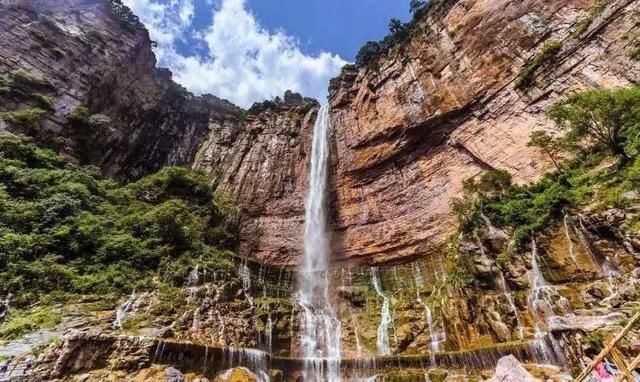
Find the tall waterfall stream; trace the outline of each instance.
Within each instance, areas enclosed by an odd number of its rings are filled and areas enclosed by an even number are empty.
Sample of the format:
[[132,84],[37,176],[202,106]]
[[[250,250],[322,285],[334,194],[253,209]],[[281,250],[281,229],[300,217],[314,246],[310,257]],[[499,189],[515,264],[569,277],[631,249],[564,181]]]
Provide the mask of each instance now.
[[[308,192],[306,203],[304,246],[304,255],[299,272],[297,300],[303,312],[303,317],[301,338],[302,354],[305,359],[304,381],[340,381],[341,335],[341,326],[334,309],[329,291],[329,243],[327,235],[327,221],[326,198],[328,163],[329,156],[327,135],[329,126],[329,107],[325,105],[320,108],[314,129]],[[328,365],[324,369],[325,359]]]

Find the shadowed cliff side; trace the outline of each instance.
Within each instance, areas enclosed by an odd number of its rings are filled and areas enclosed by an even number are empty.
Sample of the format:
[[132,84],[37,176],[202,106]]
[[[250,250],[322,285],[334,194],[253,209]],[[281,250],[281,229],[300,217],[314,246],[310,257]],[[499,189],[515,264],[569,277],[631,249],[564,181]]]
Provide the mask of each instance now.
[[[125,179],[137,178],[157,170],[164,166],[191,163],[200,143],[207,133],[210,121],[236,121],[242,118],[242,110],[230,103],[213,96],[196,97],[172,81],[169,70],[156,68],[156,60],[151,48],[153,44],[141,23],[119,1],[97,0],[60,0],[46,1],[24,0],[1,0],[0,6],[0,73],[11,80],[13,74],[27,74],[47,85],[43,90],[12,86],[0,93],[2,111],[39,109],[44,112],[38,124],[26,127],[18,123],[9,124],[8,129],[36,136],[39,141],[85,163],[100,165],[107,175]],[[86,107],[92,114],[107,116],[109,123],[82,130],[68,120],[79,107]]]

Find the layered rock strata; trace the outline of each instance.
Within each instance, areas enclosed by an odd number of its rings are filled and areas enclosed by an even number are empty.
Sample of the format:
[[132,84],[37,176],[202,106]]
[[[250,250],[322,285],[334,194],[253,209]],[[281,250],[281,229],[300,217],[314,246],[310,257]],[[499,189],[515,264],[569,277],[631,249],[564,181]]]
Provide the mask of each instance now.
[[[212,96],[195,97],[171,80],[171,72],[156,68],[156,61],[148,33],[132,14],[115,7],[111,1],[57,0],[53,1],[29,0],[1,0],[0,6],[0,74],[9,75],[20,71],[43,81],[48,85],[42,92],[52,99],[45,107],[47,112],[37,131],[27,131],[17,126],[8,126],[12,130],[34,135],[42,142],[86,163],[100,165],[108,175],[124,178],[134,178],[147,174],[167,165],[191,163],[197,148],[208,131],[209,123],[240,119],[242,111],[230,103]],[[111,118],[108,126],[83,138],[68,123],[68,116],[80,106],[88,107],[92,113],[99,113]],[[41,105],[42,98],[16,92],[1,92],[2,110],[19,110]]]
[[[601,9],[592,1],[577,0],[516,2],[508,0],[494,1],[438,1],[419,23],[419,32],[365,67],[347,67],[333,83],[331,94],[332,118],[336,149],[335,224],[339,245],[334,253],[337,259],[385,263],[437,252],[449,234],[456,229],[449,205],[452,199],[461,195],[463,181],[488,169],[508,170],[519,184],[534,181],[551,167],[541,152],[527,146],[530,133],[536,130],[553,130],[554,126],[545,113],[551,105],[572,93],[583,89],[627,86],[640,81],[640,64],[631,58],[629,51],[640,35],[636,17],[640,4],[629,0],[610,1]],[[550,41],[560,44],[559,52],[544,55]]]

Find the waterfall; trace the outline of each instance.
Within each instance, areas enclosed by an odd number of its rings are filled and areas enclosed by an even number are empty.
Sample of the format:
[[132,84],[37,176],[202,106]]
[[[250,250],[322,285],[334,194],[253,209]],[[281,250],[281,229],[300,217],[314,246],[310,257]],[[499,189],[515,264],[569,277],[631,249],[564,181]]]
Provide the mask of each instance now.
[[498,284],[502,294],[504,295],[515,317],[517,328],[519,334],[519,338],[522,339],[524,338],[524,328],[520,321],[517,308],[514,301],[513,296],[506,282],[504,275],[502,271],[498,269]]
[[575,253],[574,244],[572,240],[568,225],[569,216],[566,212],[564,215],[563,221],[565,233],[566,238],[568,242],[568,246],[569,254],[572,259],[572,260],[577,267],[577,257]]
[[115,329],[120,329],[124,321],[129,317],[135,314],[138,310],[143,301],[147,294],[146,292],[138,294],[134,290],[127,300],[121,305],[117,308],[116,312],[116,316],[112,326]]
[[273,334],[273,322],[270,314],[269,314],[266,325],[265,332],[266,350],[270,353],[272,352]]
[[383,293],[377,269],[373,268],[371,270],[373,286],[377,294],[383,299],[383,303],[381,313],[381,320],[377,330],[377,348],[379,355],[390,355],[391,352],[389,342],[388,328],[392,321],[390,310],[390,302],[388,297]]
[[[547,321],[550,316],[554,315],[552,296],[554,293],[552,286],[547,282],[538,265],[538,253],[535,238],[532,238],[531,247],[532,245],[532,268],[529,275],[531,286],[530,303],[535,321],[535,340],[537,348],[541,351],[545,361],[550,362],[558,361],[564,362],[563,352],[553,335],[547,329],[548,324]],[[548,345],[547,340],[552,344]]]
[[[303,354],[305,360],[304,381],[340,381],[339,371],[341,352],[340,340],[341,336],[341,327],[331,302],[329,290],[329,247],[327,231],[326,190],[329,152],[328,148],[329,108],[325,104],[319,110],[314,129],[312,147],[310,176],[309,180],[310,184],[305,206],[306,210],[305,219],[304,254],[299,273],[297,299],[303,313],[301,343]],[[326,359],[326,369],[322,360]]]
[[413,266],[414,280],[416,288],[416,300],[423,307],[426,321],[429,329],[431,354],[430,357],[432,365],[435,365],[435,353],[440,352],[440,333],[437,332],[433,321],[432,309],[421,298],[419,289],[424,286],[424,279],[421,271],[418,265],[414,262]]

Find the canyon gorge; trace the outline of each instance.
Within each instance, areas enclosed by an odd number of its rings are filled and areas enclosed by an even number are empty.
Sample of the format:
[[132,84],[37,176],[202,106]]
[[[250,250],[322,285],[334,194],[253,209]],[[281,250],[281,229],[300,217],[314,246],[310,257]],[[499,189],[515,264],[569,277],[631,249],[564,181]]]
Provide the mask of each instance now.
[[[49,148],[61,161],[41,167],[60,170],[90,165],[82,177],[132,186],[114,196],[105,191],[86,190],[105,199],[97,210],[118,210],[122,199],[156,206],[169,193],[196,205],[192,210],[210,220],[194,224],[205,243],[215,242],[216,250],[191,248],[162,265],[176,272],[151,274],[135,286],[110,275],[106,278],[124,287],[60,297],[67,285],[28,295],[0,286],[0,365],[0,380],[49,381],[460,381],[489,379],[498,368],[495,380],[573,380],[640,308],[640,198],[637,180],[613,181],[620,171],[609,157],[580,172],[555,161],[572,161],[573,151],[552,155],[529,142],[533,132],[563,133],[548,111],[571,96],[588,90],[632,88],[640,83],[640,1],[628,0],[436,0],[424,5],[394,44],[380,43],[330,82],[328,100],[315,100],[290,91],[275,100],[258,103],[246,110],[213,95],[196,96],[174,82],[168,69],[158,69],[147,29],[118,0],[0,0],[0,138]],[[31,196],[30,180],[14,169],[20,161],[32,167],[26,149],[3,143],[0,206],[12,195],[21,200]],[[15,336],[8,330],[44,306],[57,318]],[[470,184],[497,173],[509,177],[509,192],[471,190]],[[640,354],[640,331],[634,329],[619,348],[629,360]],[[0,220],[0,251],[15,250],[11,219]],[[207,185],[177,171],[176,179],[145,178],[167,167],[194,171]],[[487,202],[471,212],[457,208],[475,198]],[[54,242],[64,242],[70,223],[52,234]],[[501,368],[521,372],[523,376],[499,378]],[[504,218],[532,208],[534,218]],[[565,187],[572,197],[556,197],[553,191]],[[495,201],[510,197],[519,202],[506,207]],[[99,263],[114,255],[99,248]],[[215,199],[202,201],[207,186]],[[146,253],[140,262],[153,263],[155,257]],[[69,260],[81,264],[92,253]],[[128,254],[123,244],[113,251]],[[191,181],[187,188],[174,179]]]

